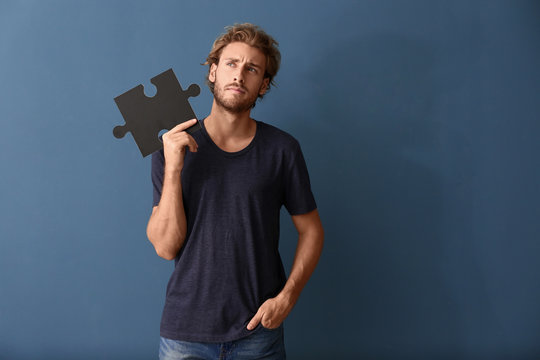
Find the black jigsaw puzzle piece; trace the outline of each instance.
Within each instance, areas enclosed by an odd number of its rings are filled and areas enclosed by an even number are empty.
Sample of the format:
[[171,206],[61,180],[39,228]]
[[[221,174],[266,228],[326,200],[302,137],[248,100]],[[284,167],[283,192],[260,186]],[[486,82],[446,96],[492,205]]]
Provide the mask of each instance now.
[[[198,96],[201,88],[195,84],[190,85],[187,90],[183,90],[172,69],[168,70],[152,78],[150,82],[156,86],[158,92],[152,97],[146,97],[143,85],[139,85],[118,96],[114,99],[126,123],[125,125],[117,126],[113,129],[113,135],[117,138],[123,138],[128,131],[131,133],[143,157],[161,149],[163,145],[158,136],[160,131],[164,129],[169,130],[175,126],[196,117],[189,103],[187,98]],[[201,125],[197,123],[186,130],[190,134],[201,129]]]

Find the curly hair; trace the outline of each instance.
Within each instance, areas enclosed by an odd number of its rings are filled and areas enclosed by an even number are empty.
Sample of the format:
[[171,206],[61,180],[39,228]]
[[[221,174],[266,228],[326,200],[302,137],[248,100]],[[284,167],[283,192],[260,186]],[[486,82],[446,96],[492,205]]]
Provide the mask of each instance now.
[[[209,81],[208,77],[210,70],[212,64],[218,64],[223,49],[232,42],[242,42],[258,49],[266,56],[266,63],[264,78],[269,78],[269,83],[267,93],[270,89],[270,85],[276,86],[274,79],[280,67],[281,55],[278,47],[279,43],[258,26],[248,23],[243,23],[225,27],[227,31],[219,36],[214,42],[211,50],[206,60],[202,65],[208,65],[209,67],[206,77],[206,82],[209,87],[211,92],[214,93],[214,83]],[[263,94],[258,96],[262,98]]]

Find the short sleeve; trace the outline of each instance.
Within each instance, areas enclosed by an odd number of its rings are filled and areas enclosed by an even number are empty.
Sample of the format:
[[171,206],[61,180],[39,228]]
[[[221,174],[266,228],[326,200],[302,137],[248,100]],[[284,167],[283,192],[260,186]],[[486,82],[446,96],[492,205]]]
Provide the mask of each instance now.
[[285,180],[285,190],[284,205],[290,214],[291,215],[301,215],[312,211],[316,209],[316,203],[311,188],[307,167],[299,144],[296,140],[291,150],[284,176]]
[[160,200],[162,192],[164,171],[164,155],[163,150],[153,152],[151,160],[151,176],[153,188],[153,206],[157,206]]

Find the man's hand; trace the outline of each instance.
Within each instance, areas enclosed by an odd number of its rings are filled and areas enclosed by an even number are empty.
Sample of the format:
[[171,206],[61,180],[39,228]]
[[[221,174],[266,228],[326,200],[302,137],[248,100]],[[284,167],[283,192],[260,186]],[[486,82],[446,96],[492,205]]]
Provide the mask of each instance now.
[[283,296],[278,295],[274,298],[269,299],[262,304],[255,315],[251,320],[247,326],[247,329],[251,331],[256,328],[259,323],[264,327],[268,329],[274,329],[280,326],[292,309],[294,305]]
[[182,169],[185,155],[185,148],[188,147],[191,152],[196,152],[198,147],[198,146],[192,136],[188,134],[185,130],[196,123],[197,119],[192,119],[176,126],[162,136],[164,148],[164,154],[166,167],[166,170],[170,170],[177,171]]

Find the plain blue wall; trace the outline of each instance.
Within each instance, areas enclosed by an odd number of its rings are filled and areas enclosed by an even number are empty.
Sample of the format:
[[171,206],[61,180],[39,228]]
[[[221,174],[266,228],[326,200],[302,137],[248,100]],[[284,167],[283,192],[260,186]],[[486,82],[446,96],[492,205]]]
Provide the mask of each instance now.
[[[278,84],[254,111],[254,116],[292,133],[302,144],[326,233],[326,246],[319,266],[286,324],[286,338],[291,359],[529,359],[540,357],[540,2],[536,1],[248,1],[2,1],[0,5],[0,182],[0,359],[156,359],[160,318],[166,285],[173,264],[157,257],[144,234],[151,207],[150,158],[142,159],[130,135],[119,141],[112,136],[112,128],[124,122],[112,98],[172,66],[184,87],[197,82],[204,91],[190,102],[199,117],[207,115],[212,97],[204,84],[203,62],[215,37],[229,24],[248,21],[259,24],[278,39],[284,58]],[[281,247],[286,264],[290,265],[295,245],[295,231],[284,211]]]

